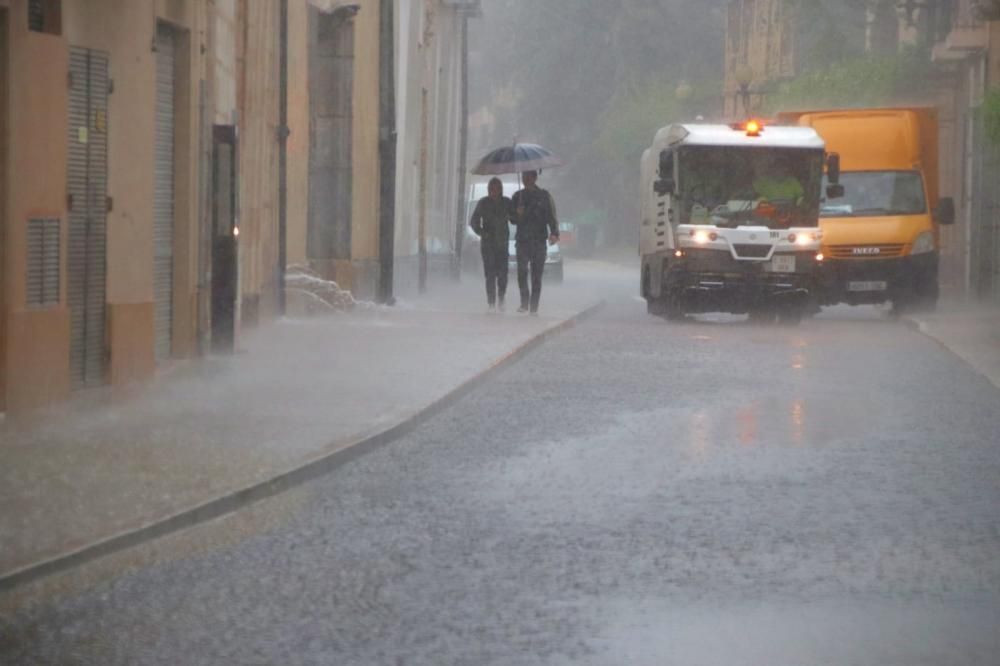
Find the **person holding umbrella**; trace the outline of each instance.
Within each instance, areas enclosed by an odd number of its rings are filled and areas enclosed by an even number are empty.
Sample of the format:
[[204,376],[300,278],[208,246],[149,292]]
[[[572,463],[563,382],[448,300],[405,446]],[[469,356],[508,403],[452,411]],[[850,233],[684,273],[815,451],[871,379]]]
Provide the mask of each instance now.
[[508,264],[509,223],[512,213],[512,201],[503,195],[503,186],[500,178],[494,177],[488,182],[488,195],[478,202],[471,217],[470,226],[474,232],[481,240],[480,247],[485,276],[488,305],[491,312],[497,309],[503,312],[507,284]]
[[493,175],[521,173],[523,188],[513,196],[511,222],[518,226],[515,238],[521,306],[518,311],[537,315],[543,274],[547,254],[546,241],[554,245],[560,239],[554,201],[548,192],[536,186],[539,169],[561,166],[563,162],[548,150],[538,144],[520,144],[515,139],[514,144],[491,151],[480,160],[473,173],[479,175]]
[[554,201],[549,192],[537,186],[538,171],[529,170],[522,172],[523,189],[515,193],[512,201],[514,212],[512,222],[518,227],[515,238],[516,248],[518,285],[520,291],[521,305],[517,312],[529,312],[533,315],[537,315],[542,287],[542,280],[547,253],[546,242],[554,246],[559,240],[559,232]]

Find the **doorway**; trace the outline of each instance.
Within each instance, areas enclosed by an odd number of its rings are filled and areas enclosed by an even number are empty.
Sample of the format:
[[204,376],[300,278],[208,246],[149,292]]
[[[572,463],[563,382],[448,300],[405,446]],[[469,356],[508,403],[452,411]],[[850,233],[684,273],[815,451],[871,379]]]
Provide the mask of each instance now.
[[213,353],[233,353],[235,345],[235,329],[238,282],[237,183],[237,135],[235,126],[217,126],[213,127],[212,194],[211,344]]
[[353,19],[343,11],[327,14],[310,9],[310,24],[309,102],[310,108],[309,199],[307,238],[307,257],[327,267],[335,260],[351,259],[352,191],[352,149],[354,54],[355,29]]
[[67,172],[68,242],[67,271],[67,297],[70,313],[70,377],[73,388],[104,384],[106,365],[105,340],[107,183],[109,62],[107,52],[71,46],[69,53],[69,124]]

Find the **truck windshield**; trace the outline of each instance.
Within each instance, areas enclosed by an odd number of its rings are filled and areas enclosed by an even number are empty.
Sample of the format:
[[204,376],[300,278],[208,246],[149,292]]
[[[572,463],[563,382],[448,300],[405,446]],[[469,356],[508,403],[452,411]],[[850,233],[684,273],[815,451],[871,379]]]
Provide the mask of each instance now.
[[877,172],[842,172],[840,181],[846,191],[844,197],[824,202],[821,209],[821,217],[862,217],[896,215],[917,215],[926,213],[926,201],[923,184],[919,172],[911,171],[881,171]]
[[694,146],[682,150],[680,154],[679,184],[682,207],[681,223],[698,224],[712,224],[722,227],[749,225],[776,228],[817,225],[822,164],[822,152],[813,150],[769,148],[742,148],[707,146]]

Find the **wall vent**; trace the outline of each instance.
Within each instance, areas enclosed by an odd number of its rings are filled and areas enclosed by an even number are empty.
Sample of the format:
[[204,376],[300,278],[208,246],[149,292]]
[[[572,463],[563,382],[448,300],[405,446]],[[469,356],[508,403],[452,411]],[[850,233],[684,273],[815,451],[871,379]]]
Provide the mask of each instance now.
[[56,35],[61,34],[61,0],[28,0],[28,27],[30,31]]
[[61,269],[61,221],[57,218],[38,218],[28,220],[27,233],[27,260],[26,303],[28,307],[46,307],[59,305]]

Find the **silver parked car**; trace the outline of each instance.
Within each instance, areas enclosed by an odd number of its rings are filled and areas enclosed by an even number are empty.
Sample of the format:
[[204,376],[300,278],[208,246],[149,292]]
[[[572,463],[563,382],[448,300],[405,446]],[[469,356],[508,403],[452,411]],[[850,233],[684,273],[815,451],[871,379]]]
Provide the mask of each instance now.
[[[557,283],[562,283],[564,274],[563,263],[563,257],[558,243],[554,245],[548,245],[543,279]],[[509,241],[509,260],[508,265],[510,274],[516,274],[517,269],[516,252],[515,242],[513,238]]]
[[[482,180],[470,184],[468,202],[466,214],[465,235],[462,250],[462,269],[471,273],[482,273],[482,263],[480,251],[480,239],[469,226],[468,222],[479,200],[487,195],[488,180]],[[548,245],[544,279],[559,283],[563,282],[563,258],[559,245]],[[512,226],[510,230],[509,255],[509,270],[512,274],[516,274],[516,252],[514,240],[515,230]],[[515,177],[513,180],[503,178],[503,190],[504,196],[511,197],[522,187]]]

